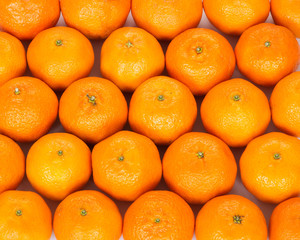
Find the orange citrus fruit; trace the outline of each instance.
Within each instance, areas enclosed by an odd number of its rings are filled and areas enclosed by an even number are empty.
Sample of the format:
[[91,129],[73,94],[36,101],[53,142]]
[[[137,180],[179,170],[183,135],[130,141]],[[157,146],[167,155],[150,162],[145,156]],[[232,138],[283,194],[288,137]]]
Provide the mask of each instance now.
[[49,240],[51,236],[52,230],[52,216],[51,212],[49,208],[43,199],[37,194],[33,192],[27,191],[19,191],[11,190],[0,194],[0,235],[2,240]]
[[43,82],[37,78],[27,77],[21,77],[19,78],[15,78],[7,82],[0,87],[0,132],[17,141],[23,142],[27,142],[36,140],[48,132],[57,117],[58,107],[58,99],[54,92]]
[[249,79],[257,84],[265,86],[271,86],[276,84],[282,78],[296,70],[299,62],[300,50],[297,40],[292,32],[287,28],[269,23],[263,23],[256,25],[249,28],[243,33],[237,43],[235,50],[236,58],[238,67],[241,73]]
[[192,239],[194,230],[194,215],[190,207],[183,199],[173,192],[167,191],[151,191],[144,194],[135,201],[128,209],[125,215],[123,233],[124,240],[134,240],[157,239],[185,240]]
[[133,201],[144,193],[155,188],[161,179],[162,171],[160,156],[157,148],[153,142],[148,138],[142,135],[133,132],[125,131],[121,131],[107,138],[96,145],[95,146],[92,152],[92,156],[93,176],[96,186],[116,199],[126,201]]
[[269,14],[270,8],[270,4],[269,0],[244,0],[242,1],[238,0],[204,0],[203,3],[204,9],[207,17],[212,24],[221,31],[227,34],[239,35],[243,33],[246,29],[254,25],[265,22]]
[[93,39],[104,38],[108,37],[114,30],[119,28],[123,26],[126,20],[130,10],[131,1],[129,0],[108,1],[106,0],[60,0],[61,8],[64,19],[67,25],[78,30],[84,34],[88,37]]
[[24,176],[25,172],[25,158],[21,148],[20,149],[19,145],[9,138],[5,136],[0,134],[0,161],[1,165],[0,172],[0,194],[7,190],[11,190],[16,189],[21,182]]
[[161,74],[164,69],[165,62],[163,50],[156,38],[141,28],[131,27],[124,27],[113,32],[105,41],[101,49],[100,69],[103,76],[112,81],[123,91],[133,91],[143,82],[151,77]]
[[58,206],[55,212],[53,224],[54,232],[57,240],[69,240],[73,239],[80,240],[119,240],[122,230],[122,218],[117,206],[114,202],[103,194],[99,192],[91,190],[86,190],[73,193],[66,197]]
[[28,153],[26,161],[26,174],[31,185],[42,195],[52,200],[62,200],[71,193],[83,187],[89,179],[91,174],[91,152],[87,145],[81,140],[75,136],[67,133],[52,133],[44,136],[33,144]]
[[1,28],[5,31],[10,33],[18,38],[22,40],[29,40],[34,38],[41,31],[51,27],[55,26],[59,18],[60,14],[60,6],[59,0],[6,0],[0,0],[0,30]]
[[285,201],[276,206],[271,216],[270,221],[270,240],[295,240],[300,239],[300,217],[299,219],[300,213],[300,197],[295,197],[297,198],[292,198]]
[[135,131],[148,137],[158,144],[169,144],[181,135],[192,130],[197,114],[197,107],[195,99],[188,87],[176,80],[165,76],[157,76],[149,79],[140,85],[133,94],[130,102],[129,113],[129,121],[131,128]]
[[163,158],[163,173],[164,179],[171,190],[175,192],[185,199],[188,203],[195,204],[202,204],[206,202],[210,199],[218,195],[225,194],[231,190],[235,181],[237,170],[237,166],[233,155],[229,147],[221,140],[207,133],[191,132],[183,135],[173,142],[166,151]]
[[196,27],[199,23],[201,19],[202,15],[202,0],[184,0],[186,1],[178,0],[132,0],[131,12],[135,22],[138,26],[144,29],[154,35],[158,39],[170,40],[180,33],[190,28]]
[[300,192],[300,140],[294,137],[278,132],[272,132],[256,138],[248,144],[240,159],[240,169],[242,182],[248,190],[250,192],[256,197],[263,202],[278,203],[283,201],[291,197],[297,196]]
[[89,40],[82,34],[78,31],[74,29],[66,27],[54,27],[41,32],[33,39],[28,48],[27,55],[28,64],[31,71],[34,76],[39,78],[46,82],[50,87],[56,90],[63,90],[76,80],[88,76],[94,64],[94,55],[93,48]]
[[259,207],[249,200],[248,199],[238,195],[226,195],[224,196],[216,197],[205,204],[201,209],[196,220],[196,236],[197,240],[214,240],[218,239],[235,240],[245,239],[258,240],[266,240],[268,232],[266,222],[264,216]]
[[13,78],[19,77],[23,75],[26,69],[26,59],[25,50],[22,44],[18,39],[13,36],[9,34],[4,32],[0,32],[0,57],[1,55],[0,62],[0,86],[9,80]]
[[211,88],[220,82],[231,78],[235,68],[235,57],[234,52],[230,44],[223,36],[212,30],[201,28],[196,28],[194,29],[190,29],[180,34],[173,39],[169,45],[166,54],[166,67],[170,76],[182,82],[189,87],[193,94],[200,95],[206,94]]
[[85,141],[92,143],[96,143],[122,129],[126,122],[127,121],[128,109],[126,101],[121,91],[111,82],[102,78],[90,77],[88,78],[81,79],[71,84],[65,91],[61,97],[59,108],[59,116],[61,123],[67,132],[73,133]]
[[271,116],[269,104],[268,100],[264,93],[258,88],[249,82],[245,80],[237,78],[238,79],[232,79],[221,83],[212,88],[205,97],[201,105],[201,110],[200,108],[202,122],[206,130],[220,138],[231,147],[239,147],[247,145],[248,142],[254,138],[264,133],[268,126]]

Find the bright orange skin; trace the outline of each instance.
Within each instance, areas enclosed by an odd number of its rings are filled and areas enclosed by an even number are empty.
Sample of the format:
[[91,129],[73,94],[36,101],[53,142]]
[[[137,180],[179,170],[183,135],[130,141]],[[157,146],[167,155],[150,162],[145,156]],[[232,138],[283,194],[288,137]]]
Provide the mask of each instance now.
[[[202,122],[206,130],[220,138],[231,147],[240,147],[244,146],[254,138],[264,133],[270,121],[271,117],[270,109],[267,97],[265,95],[261,90],[246,80],[237,78],[226,81],[217,85],[208,92],[203,101],[200,109]],[[233,96],[239,96],[239,100],[235,101]]]
[[[52,216],[51,212],[49,208],[43,199],[37,194],[33,192],[27,191],[19,191],[11,190],[0,194],[0,235],[2,240],[49,240],[51,236],[52,230]],[[16,214],[18,210],[22,211],[20,217]]]
[[[90,177],[91,173],[91,152],[87,145],[81,140],[75,136],[67,133],[50,133],[52,134],[45,135],[33,144],[28,153],[26,161],[26,174],[31,185],[42,195],[52,200],[62,200],[71,193],[82,188],[86,184]],[[63,151],[60,156],[59,151]]]
[[131,9],[132,15],[136,24],[140,27],[151,33],[153,35],[158,39],[163,40],[170,40],[180,33],[190,28],[197,27],[201,19],[202,15],[202,0],[184,0],[186,1],[178,0],[132,0],[132,5]]
[[284,77],[297,69],[300,57],[300,49],[297,40],[292,32],[287,28],[269,23],[262,23],[249,28],[242,34],[235,48],[235,51],[238,68],[242,74],[255,83],[264,86],[273,86]]
[[[28,47],[27,58],[29,67],[33,75],[43,80],[53,89],[58,90],[62,90],[68,87],[74,81],[89,75],[94,63],[94,55],[93,48],[89,40],[82,34],[78,31],[74,29],[66,27],[54,27],[41,32],[33,40]],[[59,39],[62,45],[57,45],[56,43]]]
[[[119,240],[122,232],[122,218],[118,208],[114,202],[103,194],[97,191],[89,190],[84,190],[73,193],[66,197],[58,206],[55,212],[53,224],[54,232],[57,240],[100,240]],[[82,209],[86,211],[86,215],[81,214]]]
[[60,11],[59,0],[0,0],[0,29],[10,33],[15,36],[21,40],[31,40],[41,31],[51,27],[55,26],[58,20],[60,15]]
[[88,37],[92,39],[107,38],[110,34],[110,33],[124,25],[127,19],[130,10],[131,0],[119,0],[115,1],[99,0],[62,0],[60,1],[62,13],[65,21],[67,25],[78,30]]
[[[195,231],[197,240],[213,240],[217,239],[236,240],[245,239],[250,240],[267,240],[267,225],[264,216],[259,207],[249,200],[239,195],[226,195],[224,196],[216,197],[205,204],[201,209],[196,220],[196,227]],[[241,216],[241,222],[233,220],[235,216]]]
[[162,167],[159,153],[157,148],[153,142],[148,138],[142,135],[128,131],[121,131],[117,133],[97,144],[94,148],[92,154],[93,177],[96,186],[116,199],[123,201],[133,201],[146,192],[155,188],[161,179],[162,173]]
[[[92,143],[96,143],[122,129],[126,122],[127,121],[128,109],[126,101],[121,91],[111,82],[102,78],[90,77],[88,78],[80,79],[69,86],[65,91],[60,99],[59,116],[61,123],[67,132],[73,133],[85,141]],[[95,104],[88,99],[93,96],[95,97]]]
[[277,128],[278,128],[282,131],[294,136],[300,137],[300,91],[299,93],[300,85],[300,72],[294,72],[278,82],[273,91],[270,99],[270,103],[272,114],[272,119]]
[[[191,204],[203,204],[212,198],[218,195],[225,194],[231,190],[235,181],[237,170],[237,166],[233,155],[229,147],[221,140],[207,133],[191,132],[192,133],[187,133],[180,137],[171,144],[165,153],[163,160],[163,171],[164,179],[170,189],[178,194]],[[203,157],[199,156],[198,153],[204,153]]]
[[[4,134],[17,141],[22,142],[28,142],[36,140],[48,132],[57,117],[58,107],[58,99],[54,92],[43,82],[37,78],[27,77],[21,77],[10,80],[0,87],[0,133]],[[15,94],[16,89],[19,89],[19,94]]]
[[1,55],[0,62],[0,86],[9,80],[13,78],[19,77],[23,75],[26,69],[26,57],[25,50],[22,44],[18,39],[13,36],[9,34],[4,32],[0,32],[0,57]]
[[[174,79],[164,76],[157,76],[149,79],[140,85],[133,94],[130,102],[129,113],[129,121],[130,125],[133,130],[146,136],[153,140],[157,144],[169,144],[181,135],[192,130],[194,124],[197,116],[197,105],[194,97],[188,88],[180,82]],[[163,100],[159,100],[159,96],[163,96]]]
[[276,24],[284,26],[288,28],[294,33],[297,38],[300,38],[300,7],[299,9],[300,4],[300,0],[271,0],[271,10],[272,16]]
[[[223,36],[212,30],[201,28],[196,28],[194,29],[190,29],[175,37],[169,45],[166,54],[166,66],[170,76],[182,82],[189,87],[194,95],[204,95],[214,86],[220,82],[231,78],[235,68],[235,57],[234,52],[230,44]],[[201,48],[201,53],[197,53],[197,47]]]
[[203,4],[206,15],[210,22],[217,28],[226,34],[235,35],[239,35],[243,33],[246,29],[254,25],[265,22],[269,14],[270,8],[270,4],[269,0],[242,0],[244,1],[236,0],[204,0]]
[[134,91],[141,83],[150,78],[161,74],[164,69],[165,63],[165,57],[161,46],[154,36],[140,28],[134,27],[124,27],[113,32],[105,41],[101,49],[100,69],[103,76],[104,77],[111,80],[123,91]]
[[173,192],[167,191],[151,191],[144,194],[135,201],[128,209],[125,215],[124,219],[123,236],[124,240],[168,239],[177,240],[188,240],[192,239],[194,230],[194,215],[190,207],[183,199]]
[[298,197],[296,198],[292,198],[285,201],[276,206],[271,216],[270,221],[270,240],[295,240],[300,239],[300,217],[299,219],[300,213],[300,198]]
[[16,189],[21,182],[24,176],[25,172],[25,158],[21,148],[20,149],[19,145],[9,138],[5,136],[0,134],[0,162],[1,166],[0,171],[0,195],[3,191]]
[[[296,196],[300,193],[300,140],[294,137],[278,132],[272,132],[259,137],[250,142],[243,153],[240,160],[240,169],[242,182],[245,186],[255,197],[264,202],[275,203],[279,203],[289,198]],[[276,159],[274,154],[279,154],[280,158]]]

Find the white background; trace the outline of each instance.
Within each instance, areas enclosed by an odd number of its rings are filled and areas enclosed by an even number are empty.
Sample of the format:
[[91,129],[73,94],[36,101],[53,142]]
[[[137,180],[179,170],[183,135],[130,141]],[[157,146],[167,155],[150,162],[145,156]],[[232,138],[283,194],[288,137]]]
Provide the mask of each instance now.
[[[249,199],[258,205],[263,212],[268,223],[271,214],[275,206],[275,205],[263,203],[259,201],[251,194],[246,190],[241,182],[239,171],[237,177],[234,187],[230,193],[231,194],[236,194],[241,195]],[[95,63],[92,71],[90,76],[95,76],[100,77],[100,54],[101,48],[103,41],[92,41],[93,46],[95,55]],[[220,32],[214,27],[210,24],[206,17],[204,12],[200,23],[198,27],[203,28],[207,28],[212,29],[218,32],[226,37],[232,46],[234,48],[239,37],[225,35]],[[194,126],[193,131],[201,132],[205,131],[202,125],[200,117],[199,110],[203,97],[196,97],[198,108],[198,116],[196,122]],[[115,201],[119,208],[123,217],[126,210],[131,203],[126,202]],[[26,177],[18,188],[20,190],[27,190],[34,191]],[[62,132],[64,131],[58,120],[57,120],[52,128],[50,132]],[[237,148],[232,150],[235,156],[238,165],[239,159],[244,149],[245,148]],[[51,201],[47,199],[45,199],[51,210],[53,215],[58,204],[58,202]],[[91,176],[90,180],[84,189],[91,189],[95,190],[97,189],[94,184]],[[126,26],[136,26],[130,14],[125,25]],[[264,91],[268,98],[269,98],[273,88],[269,88],[259,87]],[[32,144],[21,144],[21,147],[26,155],[31,145]],[[201,207],[200,205],[193,205],[192,208],[196,217]],[[271,122],[266,132],[278,131]],[[243,77],[240,73],[237,68],[236,68],[232,78]],[[163,179],[156,189],[167,189]],[[63,21],[62,15],[57,25],[60,26],[65,26],[64,19]],[[160,42],[165,52],[169,42]],[[160,152],[162,157],[166,147],[159,147]],[[130,94],[124,94],[129,104]],[[267,22],[273,22],[271,14],[267,20]],[[27,49],[29,42],[25,42],[24,44]],[[26,75],[31,75],[29,70],[27,69]],[[129,129],[129,125],[127,123],[124,129]],[[56,239],[53,233],[51,239],[52,240]],[[300,71],[300,67],[298,67],[297,71]],[[167,75],[165,70],[163,75]],[[300,42],[300,39],[297,40]]]

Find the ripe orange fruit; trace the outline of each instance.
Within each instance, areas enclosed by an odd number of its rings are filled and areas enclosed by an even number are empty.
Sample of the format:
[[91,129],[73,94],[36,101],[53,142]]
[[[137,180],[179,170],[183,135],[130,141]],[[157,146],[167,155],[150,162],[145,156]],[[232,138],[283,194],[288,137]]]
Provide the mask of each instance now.
[[62,13],[65,21],[67,25],[78,30],[84,34],[88,37],[93,39],[104,38],[108,37],[115,29],[122,27],[125,23],[130,10],[131,0],[106,1],[108,0],[96,0],[92,1],[88,0],[62,0],[60,1]]
[[206,130],[220,138],[231,147],[241,147],[247,145],[248,142],[254,138],[264,133],[270,121],[271,115],[268,100],[264,93],[258,88],[249,82],[245,80],[237,78],[238,79],[232,79],[221,83],[212,88],[205,97],[202,103],[200,111],[203,124]]
[[272,113],[272,119],[274,123],[280,130],[296,137],[300,137],[300,93],[298,89],[300,88],[300,72],[294,72],[281,80],[277,84],[273,90],[270,100],[270,104]]
[[79,191],[71,194],[64,199],[58,206],[55,212],[53,224],[54,232],[57,240],[79,239],[90,240],[119,240],[122,230],[122,218],[117,206],[114,202],[103,194],[99,192],[91,190],[86,190],[84,191]]
[[113,135],[94,146],[92,154],[93,177],[96,186],[116,199],[124,201],[133,201],[142,194],[156,187],[156,185],[161,181],[162,169],[160,157],[158,150],[154,143],[148,138],[142,135],[132,132],[126,131],[122,131]]
[[28,240],[49,240],[51,236],[52,230],[52,217],[51,212],[49,208],[43,199],[37,194],[33,192],[27,191],[19,191],[11,190],[0,194],[0,233],[1,239],[6,240]]
[[40,32],[45,29],[55,26],[58,20],[60,15],[60,11],[59,0],[25,0],[27,1],[19,0],[0,0],[0,27],[5,31],[10,33],[18,38],[22,40],[28,40],[32,39]]
[[263,202],[278,203],[283,201],[291,197],[297,196],[300,192],[300,156],[299,158],[300,150],[300,140],[294,137],[278,132],[272,132],[259,137],[250,142],[247,146],[241,157],[240,162],[241,179],[246,188],[256,197]]
[[1,164],[0,173],[0,194],[7,190],[11,190],[16,189],[21,182],[24,176],[25,172],[25,158],[21,148],[20,149],[19,145],[9,138],[5,136],[0,134],[0,160]]
[[188,0],[184,1],[180,0],[132,0],[132,6],[131,10],[135,23],[140,27],[146,30],[155,36],[156,38],[166,40],[170,40],[180,33],[190,28],[196,27],[199,23],[201,19],[202,15],[202,0]]
[[76,80],[88,76],[94,64],[94,55],[93,48],[89,40],[77,30],[66,27],[53,27],[55,28],[48,29],[38,34],[29,45],[27,53],[27,58],[29,67],[33,75],[43,80],[52,88],[56,90],[60,90],[64,89]]
[[87,78],[81,79],[71,84],[65,91],[61,97],[59,109],[59,116],[61,123],[67,132],[73,133],[85,141],[92,143],[96,143],[105,138],[122,129],[126,122],[127,121],[128,109],[126,101],[121,91],[111,82],[102,78],[91,77]]
[[200,240],[204,239],[207,240],[221,239],[232,240],[242,239],[261,240],[267,240],[267,225],[263,214],[259,208],[251,201],[239,195],[226,195],[224,196],[216,197],[205,204],[201,209],[196,220],[196,238]]
[[171,144],[165,153],[163,160],[163,172],[164,178],[169,188],[185,199],[188,203],[195,204],[203,204],[213,197],[229,192],[232,188],[235,181],[237,170],[237,166],[233,155],[229,147],[221,140],[207,133],[191,132],[180,137]]
[[223,36],[212,30],[201,28],[196,28],[194,29],[190,29],[182,33],[173,39],[169,45],[166,54],[166,66],[170,76],[184,83],[189,87],[193,94],[200,95],[206,94],[211,88],[220,82],[231,78],[235,68],[235,57],[234,52],[230,44]]
[[33,144],[28,153],[26,161],[26,173],[29,181],[34,188],[42,195],[52,200],[62,200],[71,193],[78,190],[86,184],[91,174],[91,152],[87,145],[81,140],[75,136],[67,133],[50,133],[52,134],[45,135]]
[[284,26],[288,28],[295,34],[297,38],[300,38],[300,7],[299,9],[300,1],[298,0],[271,0],[271,10],[272,16],[276,24]]
[[133,94],[130,102],[129,113],[129,121],[130,125],[133,130],[150,138],[157,144],[169,144],[181,135],[192,130],[194,124],[197,116],[197,105],[194,97],[188,88],[180,82],[174,79],[164,76],[157,76],[149,79],[140,85]]
[[18,39],[13,36],[9,34],[4,32],[0,32],[0,57],[1,55],[0,62],[0,86],[9,80],[13,78],[19,77],[23,75],[26,69],[26,59],[25,50],[22,44]]
[[282,78],[296,70],[299,62],[300,50],[297,40],[291,31],[284,27],[275,25],[270,23],[262,23],[249,28],[242,34],[236,45],[235,51],[238,67],[241,73],[249,79],[257,84],[265,86],[271,86],[276,84]]
[[183,199],[173,192],[167,191],[151,191],[144,194],[135,201],[128,209],[125,215],[124,220],[123,234],[124,240],[133,240],[156,239],[166,239],[179,240],[192,239],[194,230],[194,215],[190,207]]
[[103,44],[101,51],[100,68],[102,75],[106,78],[112,80],[122,91],[133,91],[143,82],[151,77],[161,74],[164,69],[165,61],[163,51],[158,41],[150,34],[141,28],[131,27],[124,27],[115,31],[107,38]]
[[274,210],[271,216],[270,221],[270,240],[295,240],[300,239],[300,217],[299,219],[300,213],[300,198],[299,197],[295,198],[291,198],[279,204]]
[[267,18],[269,14],[270,8],[270,4],[269,0],[242,0],[244,1],[236,0],[212,0],[204,0],[203,3],[204,9],[207,17],[212,24],[221,31],[227,34],[239,35],[243,33],[246,29],[254,25],[264,22]]
[[23,142],[27,142],[36,140],[48,132],[57,117],[58,105],[58,99],[54,92],[43,82],[38,79],[30,77],[21,77],[19,78],[15,78],[7,82],[0,87],[0,132],[17,141]]

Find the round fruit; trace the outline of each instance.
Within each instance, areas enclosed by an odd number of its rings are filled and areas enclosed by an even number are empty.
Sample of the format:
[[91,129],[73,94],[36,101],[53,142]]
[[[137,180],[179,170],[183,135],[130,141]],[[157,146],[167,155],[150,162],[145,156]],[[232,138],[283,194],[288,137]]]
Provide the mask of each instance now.
[[144,194],[135,201],[128,209],[125,215],[123,233],[124,240],[133,240],[156,239],[170,239],[175,240],[192,239],[194,230],[194,215],[190,207],[183,199],[173,192],[167,191],[151,191]]
[[300,198],[299,197],[295,198],[291,198],[279,204],[274,210],[271,216],[270,221],[270,240],[293,240],[300,239],[300,217],[299,219],[300,213]]
[[36,140],[48,132],[57,117],[58,107],[58,99],[54,92],[43,82],[38,79],[30,77],[21,77],[10,80],[0,87],[0,132],[19,142],[27,142]]
[[180,33],[190,28],[196,27],[199,23],[201,19],[202,15],[202,0],[184,0],[186,1],[178,0],[132,0],[132,6],[131,10],[135,23],[140,27],[144,29],[154,35],[157,39],[170,40]]
[[235,57],[234,52],[230,44],[223,36],[212,30],[201,28],[197,28],[193,29],[190,29],[175,37],[169,45],[166,54],[166,66],[170,76],[182,82],[189,87],[193,94],[200,95],[206,94],[211,88],[220,82],[231,78],[235,68]]
[[222,239],[231,240],[243,239],[260,240],[266,240],[268,232],[266,222],[263,214],[259,208],[251,201],[241,196],[235,195],[226,195],[224,196],[216,197],[205,204],[201,209],[196,220],[196,238],[199,240],[203,239],[208,240]]
[[125,131],[121,131],[102,141],[95,146],[92,153],[92,161],[94,181],[98,188],[109,194],[116,199],[124,201],[133,201],[142,194],[156,187],[161,179],[162,171],[160,156],[157,148],[153,142],[148,138],[142,135],[133,132]]
[[233,79],[221,83],[212,88],[205,97],[202,103],[200,111],[203,124],[206,130],[220,138],[231,147],[241,147],[245,145],[254,138],[264,133],[268,126],[271,116],[269,104],[268,100],[264,93],[258,88],[246,80],[240,79]]
[[58,20],[60,15],[60,11],[59,0],[25,0],[0,0],[0,27],[5,31],[10,33],[18,38],[22,40],[31,40],[41,31],[51,27],[55,26]]
[[207,17],[212,24],[221,31],[227,34],[239,35],[243,33],[246,29],[254,25],[265,22],[269,14],[270,8],[270,4],[269,0],[242,0],[244,1],[236,0],[212,0],[204,0],[203,3],[205,12]]
[[0,62],[0,86],[9,80],[13,78],[19,77],[23,75],[26,69],[26,59],[25,50],[22,44],[18,39],[13,36],[9,34],[4,32],[0,32],[0,57],[1,55]]
[[286,77],[280,81],[278,83],[273,90],[270,100],[270,104],[272,113],[272,119],[276,127],[285,132],[296,137],[300,137],[300,93],[298,89],[300,89],[300,72],[294,72]]
[[250,142],[243,153],[240,160],[240,169],[242,182],[248,190],[250,192],[260,200],[264,202],[279,203],[291,197],[297,196],[300,192],[300,140],[294,137],[278,132],[272,132],[259,137]]
[[163,174],[166,182],[170,189],[178,194],[185,199],[188,203],[195,204],[202,204],[206,202],[210,199],[218,195],[225,194],[231,190],[235,181],[237,170],[237,166],[233,155],[229,147],[221,140],[207,133],[192,132],[183,135],[172,143],[165,153],[163,160]]
[[0,235],[2,240],[48,240],[50,239],[52,231],[52,217],[51,212],[49,208],[43,199],[37,194],[33,192],[27,191],[19,191],[11,190],[0,194]]
[[300,53],[300,49],[297,40],[292,32],[287,28],[269,23],[262,23],[249,28],[242,34],[236,45],[235,51],[238,67],[241,73],[249,79],[257,84],[265,86],[273,86],[284,77],[297,69]]
[[93,48],[89,40],[77,30],[66,27],[53,27],[55,28],[48,29],[38,34],[29,45],[27,53],[27,58],[29,67],[33,75],[43,80],[52,88],[56,90],[63,90],[76,80],[88,76],[94,64],[94,55]]
[[9,138],[5,136],[0,134],[0,162],[1,166],[0,171],[0,194],[7,190],[11,190],[16,189],[21,182],[24,176],[25,172],[25,158],[21,148],[20,149],[19,145]]
[[71,193],[83,187],[89,179],[91,174],[91,152],[87,145],[81,140],[75,136],[67,133],[53,133],[44,136],[33,144],[28,153],[26,161],[26,173],[29,181],[34,188],[42,195],[52,200],[62,200]]
[[181,135],[187,132],[191,131],[196,119],[197,113],[197,105],[194,97],[188,88],[180,82],[171,78],[163,76],[157,76],[149,79],[140,85],[133,94],[131,100],[129,110],[129,121],[131,128],[135,131],[148,137],[158,144],[169,144]]
[[300,38],[300,10],[299,5],[300,7],[300,1],[298,0],[271,0],[271,10],[272,16],[276,24],[284,26],[288,28],[295,34],[297,38]]
[[126,122],[127,121],[128,109],[126,101],[121,91],[111,82],[102,78],[90,77],[88,78],[81,79],[71,84],[65,91],[60,99],[59,112],[59,116],[61,123],[67,132],[73,133],[85,141],[92,143],[96,143],[122,129]]
[[110,199],[103,194],[99,192],[91,190],[86,190],[84,191],[79,191],[71,194],[64,199],[58,206],[55,212],[53,224],[54,232],[57,240],[77,239],[92,240],[119,240],[122,232],[122,218],[116,204]]
[[131,1],[129,0],[108,1],[106,0],[60,0],[61,8],[64,19],[67,25],[78,30],[84,34],[88,37],[93,39],[104,38],[108,37],[110,33],[124,25],[130,10]]
[[103,76],[112,81],[123,91],[133,91],[143,82],[151,77],[161,74],[164,69],[165,61],[163,51],[158,41],[149,33],[142,29],[134,27],[124,27],[113,32],[105,41],[101,49],[100,69]]

